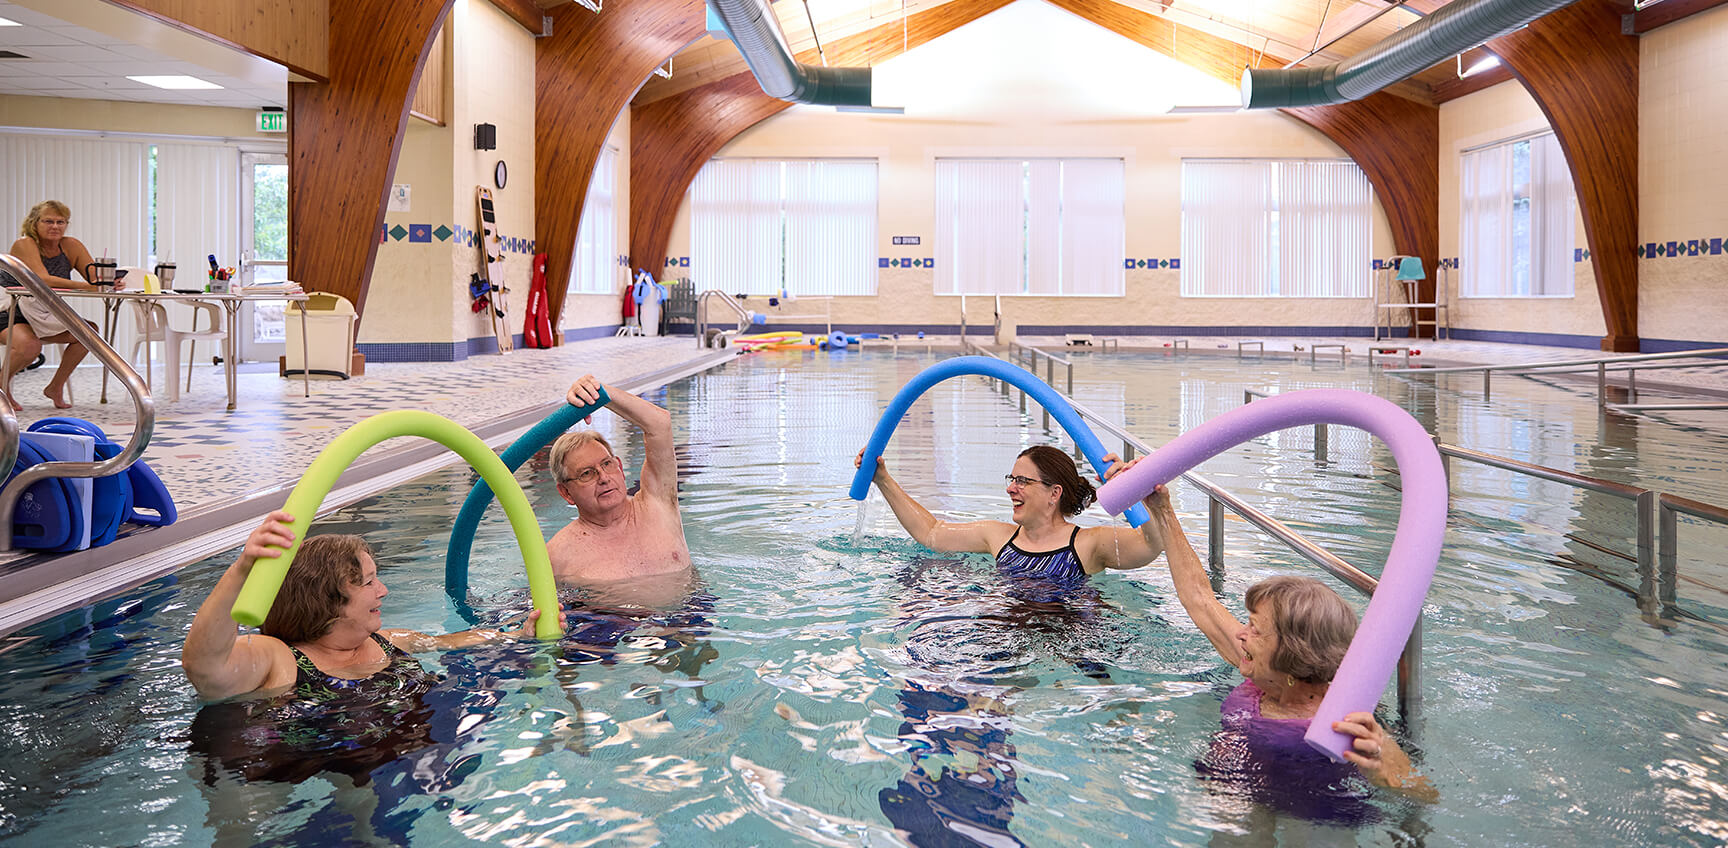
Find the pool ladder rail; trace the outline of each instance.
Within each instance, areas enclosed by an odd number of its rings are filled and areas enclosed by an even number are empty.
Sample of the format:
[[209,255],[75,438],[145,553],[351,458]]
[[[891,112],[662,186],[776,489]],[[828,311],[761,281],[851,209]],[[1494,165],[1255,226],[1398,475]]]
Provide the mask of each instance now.
[[[1679,368],[1728,367],[1728,348],[1706,348],[1693,350],[1549,362],[1424,368],[1387,368],[1381,373],[1417,376],[1457,373],[1481,373],[1483,378],[1483,400],[1491,399],[1492,377],[1495,372],[1524,376],[1586,372],[1596,370],[1597,406],[1602,409],[1634,414],[1647,411],[1714,410],[1728,409],[1728,402],[1638,403],[1636,377],[1637,371]],[[1609,371],[1626,371],[1629,403],[1610,403],[1606,400]],[[1665,362],[1669,359],[1708,359],[1702,362]],[[1658,364],[1641,364],[1660,360]]]
[[[153,433],[155,414],[153,399],[140,375],[50,287],[24,263],[12,255],[0,253],[0,266],[49,309],[107,370],[114,373],[132,396],[136,413],[136,423],[124,448],[111,458],[96,462],[58,461],[37,464],[21,472],[0,490],[0,552],[11,551],[13,517],[17,501],[30,486],[43,479],[56,477],[95,478],[122,473],[140,458]],[[21,437],[16,417],[6,403],[8,408],[0,411],[0,468],[9,473],[16,461]]]

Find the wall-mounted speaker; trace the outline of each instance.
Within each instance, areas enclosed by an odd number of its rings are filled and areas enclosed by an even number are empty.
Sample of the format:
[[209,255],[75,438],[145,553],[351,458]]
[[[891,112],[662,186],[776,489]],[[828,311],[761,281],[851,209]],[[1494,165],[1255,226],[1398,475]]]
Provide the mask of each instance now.
[[475,124],[474,133],[474,147],[478,150],[492,150],[496,148],[496,129],[495,125],[488,123]]

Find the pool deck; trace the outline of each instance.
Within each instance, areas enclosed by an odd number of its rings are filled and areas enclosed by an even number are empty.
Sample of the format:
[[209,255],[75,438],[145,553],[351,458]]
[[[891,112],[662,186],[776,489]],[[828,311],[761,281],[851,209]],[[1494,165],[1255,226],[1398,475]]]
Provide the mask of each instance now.
[[[498,449],[557,407],[572,379],[589,372],[608,384],[641,390],[707,367],[737,353],[702,349],[689,337],[595,339],[548,350],[524,350],[445,363],[368,363],[365,374],[346,381],[314,380],[308,399],[300,382],[281,379],[272,366],[244,365],[238,379],[238,409],[228,413],[220,368],[196,366],[192,388],[175,403],[157,400],[155,428],[144,457],[174,495],[181,519],[171,527],[127,531],[111,546],[76,553],[52,555],[18,552],[0,554],[0,635],[171,571],[181,565],[238,545],[263,514],[279,507],[317,453],[354,422],[394,409],[420,409],[452,418]],[[1371,342],[1363,338],[1118,336],[1120,353],[1174,350],[1185,339],[1189,355],[1307,360],[1317,345],[1319,359],[1338,361],[1341,346],[1352,362],[1366,361],[1369,348],[1408,344],[1420,350],[1412,365],[1505,364],[1590,359],[1604,354],[1572,348],[1429,340]],[[74,377],[75,408],[55,411],[40,393],[46,368],[24,373],[14,380],[16,395],[25,405],[19,427],[57,413],[90,419],[123,444],[133,429],[133,406],[116,383],[109,384],[109,404],[99,404],[101,372],[87,366]],[[326,500],[326,508],[352,502],[456,459],[433,444],[402,440],[368,451]],[[1714,399],[1728,397],[1728,369],[1670,369],[1639,379],[1640,388],[1655,393],[1677,392]],[[903,350],[958,351],[958,336],[899,340]],[[1061,337],[1023,337],[1019,342],[1059,354],[1067,351]],[[1402,356],[1376,356],[1374,362],[1400,368]],[[1260,341],[1239,354],[1238,341]]]

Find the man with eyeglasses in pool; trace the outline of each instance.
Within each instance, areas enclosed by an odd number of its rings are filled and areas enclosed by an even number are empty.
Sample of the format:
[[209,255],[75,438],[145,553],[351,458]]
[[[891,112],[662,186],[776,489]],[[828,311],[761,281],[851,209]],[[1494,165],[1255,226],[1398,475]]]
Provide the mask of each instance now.
[[[645,452],[638,491],[631,494],[623,465],[604,436],[591,430],[566,433],[552,444],[550,459],[558,492],[579,514],[547,543],[552,567],[559,583],[580,585],[608,598],[637,606],[661,607],[678,602],[690,586],[693,570],[679,510],[671,416],[665,409],[622,390],[607,385],[608,408],[642,430]],[[585,406],[598,401],[601,382],[587,374],[571,385],[566,398],[572,405]]]

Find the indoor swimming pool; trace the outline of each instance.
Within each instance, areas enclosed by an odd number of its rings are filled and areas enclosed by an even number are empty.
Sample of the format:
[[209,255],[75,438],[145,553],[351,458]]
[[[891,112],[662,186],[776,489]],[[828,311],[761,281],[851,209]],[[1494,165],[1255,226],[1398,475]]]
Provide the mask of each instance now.
[[[1423,612],[1422,711],[1401,730],[1441,798],[1427,805],[1353,785],[1303,786],[1216,767],[1220,701],[1239,680],[1182,612],[1163,564],[1093,578],[1086,593],[1049,600],[1007,583],[985,557],[935,555],[909,540],[877,495],[860,508],[847,494],[855,456],[891,395],[942,354],[877,351],[748,355],[647,395],[670,410],[677,433],[681,503],[696,582],[655,609],[620,610],[571,592],[571,633],[557,643],[514,643],[419,657],[448,680],[412,715],[412,729],[301,724],[260,734],[199,703],[177,663],[190,618],[235,554],[191,564],[170,578],[0,639],[0,839],[39,845],[909,845],[1257,845],[1279,840],[1382,845],[1718,845],[1728,841],[1728,564],[1728,530],[1681,518],[1676,602],[1655,613],[1639,611],[1630,503],[1478,465],[1454,463],[1448,542]],[[1728,503],[1728,436],[1672,423],[1599,415],[1591,390],[1508,378],[1485,403],[1473,383],[1401,379],[1361,367],[1207,355],[1077,354],[1073,397],[1154,446],[1243,402],[1244,389],[1358,388],[1394,400],[1447,443],[1718,504]],[[1326,463],[1315,462],[1311,431],[1288,431],[1234,448],[1200,467],[1203,475],[1370,573],[1379,573],[1400,500],[1384,449],[1359,432],[1333,429]],[[1009,519],[1001,477],[1026,445],[1067,442],[979,377],[942,382],[913,407],[884,455],[897,481],[945,519]],[[385,626],[444,632],[468,626],[445,594],[443,552],[473,474],[453,467],[336,513],[313,531],[362,533],[378,553]],[[494,506],[476,536],[470,582],[473,605],[492,623],[527,611],[526,578],[508,523]],[[1224,602],[1239,614],[1244,588],[1273,573],[1323,576],[1360,611],[1363,599],[1242,520],[1226,519]],[[544,451],[518,473],[548,536],[572,516],[553,488]],[[1206,499],[1190,485],[1174,489],[1190,541],[1206,555]],[[642,443],[611,415],[597,416],[635,478]],[[356,769],[355,735],[391,753]],[[1077,523],[1113,520],[1093,507]],[[1390,689],[1381,712],[1397,718]]]

